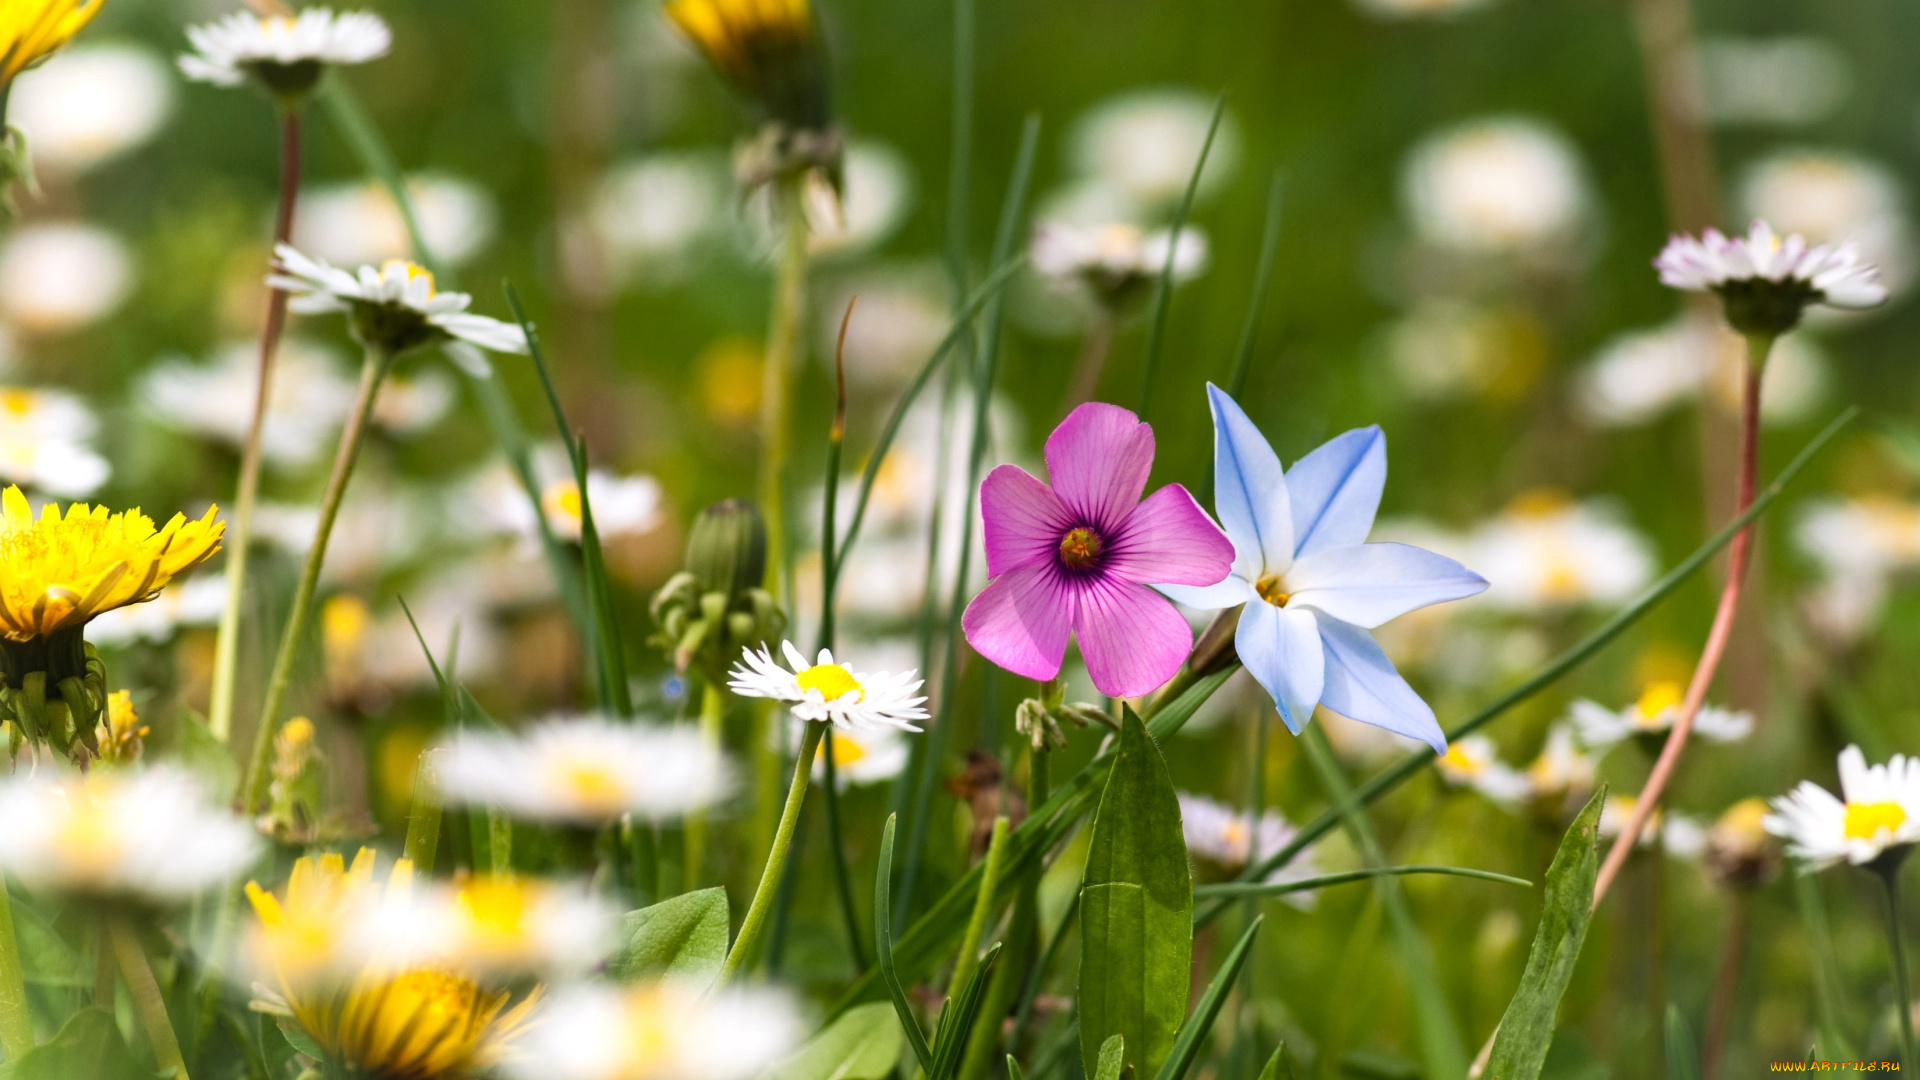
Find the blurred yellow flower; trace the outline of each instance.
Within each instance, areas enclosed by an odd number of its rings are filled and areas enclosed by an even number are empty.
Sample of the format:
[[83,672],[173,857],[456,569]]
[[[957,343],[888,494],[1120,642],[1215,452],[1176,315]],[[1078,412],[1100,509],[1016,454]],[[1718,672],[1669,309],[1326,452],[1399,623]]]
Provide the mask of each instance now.
[[111,763],[130,763],[140,758],[144,745],[144,739],[150,732],[150,727],[142,724],[132,703],[130,692],[123,689],[108,695],[105,717],[99,722],[96,734],[100,758]]
[[0,85],[8,83],[21,72],[36,64],[61,47],[90,22],[104,4],[104,0],[7,0],[0,8],[0,36],[6,44],[4,59],[0,59]]
[[704,52],[721,73],[744,88],[755,92],[767,76],[767,64],[781,52],[804,48],[813,36],[812,20],[807,0],[670,0],[662,7],[666,15]]
[[152,599],[177,575],[206,560],[219,550],[225,524],[216,520],[217,507],[210,507],[201,519],[190,522],[178,513],[161,529],[137,509],[115,514],[102,506],[72,503],[63,518],[56,504],[48,503],[37,520],[19,487],[8,487],[0,497],[0,635],[20,643],[82,625],[104,611]]
[[756,181],[815,167],[827,168],[837,194],[840,187],[841,139],[832,126],[826,59],[807,0],[666,0],[663,13],[706,55],[718,72],[758,106],[767,122],[757,145],[743,148],[735,164],[742,177]]

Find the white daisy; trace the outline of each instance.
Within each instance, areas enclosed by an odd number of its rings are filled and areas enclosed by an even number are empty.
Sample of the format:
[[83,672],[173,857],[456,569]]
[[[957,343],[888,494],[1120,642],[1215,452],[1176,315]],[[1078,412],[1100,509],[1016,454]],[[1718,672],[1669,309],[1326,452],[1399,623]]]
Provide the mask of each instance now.
[[[413,250],[412,238],[405,219],[386,185],[375,180],[318,186],[300,193],[293,230],[293,245],[305,253],[338,266],[376,264],[405,256]],[[498,212],[492,195],[475,181],[436,172],[410,175],[406,180],[407,193],[425,245],[446,265],[460,267],[484,249],[497,230]]]
[[1767,831],[1788,841],[1789,853],[1819,870],[1843,861],[1865,866],[1886,855],[1902,853],[1920,840],[1920,759],[1895,754],[1886,764],[1868,766],[1858,746],[1848,746],[1838,757],[1841,798],[1810,781],[1803,781],[1788,795],[1771,800],[1775,812],[1762,822]]
[[110,465],[88,445],[99,425],[93,410],[78,396],[56,389],[0,386],[0,479],[43,494],[74,498],[90,496],[110,477]]
[[1529,798],[1536,806],[1546,809],[1576,807],[1587,799],[1597,782],[1597,762],[1581,748],[1571,725],[1558,723],[1551,727],[1541,752],[1527,768],[1525,774],[1530,786]]
[[1208,251],[1206,236],[1190,226],[1182,230],[1176,245],[1171,231],[1163,229],[1148,233],[1129,223],[1113,223],[1096,226],[1080,226],[1051,221],[1036,228],[1030,256],[1034,270],[1060,285],[1085,289],[1103,304],[1117,309],[1143,298],[1147,287],[1164,271],[1170,246],[1173,252],[1173,275],[1176,282],[1190,280],[1204,270]]
[[110,232],[85,224],[42,222],[15,229],[0,254],[0,313],[13,327],[26,332],[46,334],[67,332],[90,324],[114,312],[130,293],[134,270],[132,256],[124,242]]
[[354,274],[305,255],[287,244],[277,245],[275,270],[266,283],[291,293],[290,309],[303,313],[346,312],[357,340],[396,355],[427,346],[440,346],[464,368],[479,376],[489,371],[478,349],[525,354],[529,346],[519,326],[468,312],[472,299],[467,293],[437,293],[432,274],[416,264],[393,259],[379,267],[363,266]]
[[[813,777],[815,781],[824,781],[827,755],[831,752],[838,786],[843,789],[850,786],[865,786],[888,781],[904,770],[910,755],[910,749],[900,730],[892,727],[834,728],[822,740],[815,759]],[[794,717],[792,737],[797,744],[804,721]]]
[[1883,163],[1851,153],[1794,146],[1770,154],[1743,170],[1736,191],[1736,202],[1747,215],[1767,221],[1779,232],[1803,234],[1811,244],[1854,243],[1864,261],[1874,264],[1889,294],[1899,295],[1910,287],[1920,266],[1915,254],[1913,224],[1908,210],[1909,194],[1899,174]]
[[151,902],[178,902],[231,878],[251,864],[259,844],[251,826],[213,803],[189,773],[164,765],[138,772],[115,770],[84,779],[19,776],[0,783],[0,819],[9,823],[0,833],[0,869],[33,889],[74,896],[111,897]]
[[1493,801],[1505,805],[1515,805],[1528,796],[1533,786],[1526,776],[1499,760],[1497,747],[1489,737],[1481,734],[1450,741],[1447,753],[1437,759],[1436,765],[1444,779],[1454,786],[1471,788]]
[[651,821],[675,818],[711,805],[726,794],[731,785],[730,769],[721,752],[695,730],[616,722],[592,716],[548,718],[522,733],[460,733],[446,746],[436,774],[450,802],[497,805],[517,817],[600,825],[628,814]]
[[[660,526],[665,518],[665,492],[657,479],[645,473],[621,475],[597,468],[588,469],[586,491],[597,534],[603,539],[647,533]],[[475,515],[498,530],[534,546],[539,541],[538,522],[520,479],[502,462],[479,471],[466,488]],[[535,479],[540,486],[542,512],[554,536],[575,543],[582,537],[585,510],[572,468],[559,445],[546,445],[535,452],[533,463]]]
[[805,721],[831,721],[835,726],[848,729],[892,728],[909,731],[920,731],[911,721],[928,719],[924,696],[913,696],[922,684],[913,670],[897,673],[858,674],[847,664],[836,662],[830,650],[821,649],[816,663],[810,665],[790,641],[781,645],[791,671],[775,662],[768,648],[744,650],[741,665],[731,670],[729,687],[739,696],[769,698],[792,703],[792,714]]
[[604,984],[580,984],[552,995],[534,1014],[504,1065],[509,1075],[527,1080],[752,1080],[792,1049],[807,1033],[793,1000],[773,988],[733,989],[710,995],[701,987],[683,981],[617,987]]
[[[1215,105],[1213,94],[1182,88],[1159,87],[1126,92],[1101,102],[1076,121],[1068,137],[1071,164],[1083,178],[1114,189],[1137,204],[1158,208],[1179,198],[1189,183],[1205,139]],[[1239,154],[1240,136],[1232,114],[1223,117],[1202,176],[1199,193],[1203,197],[1221,189],[1233,176]]]
[[1573,240],[1589,216],[1591,200],[1581,161],[1572,143],[1555,129],[1530,118],[1503,116],[1473,120],[1447,128],[1421,141],[1408,156],[1402,175],[1402,196],[1416,231],[1423,240],[1440,247],[1489,254],[1516,254]]
[[[236,342],[218,351],[211,364],[199,364],[178,356],[163,360],[142,377],[137,398],[143,409],[166,426],[240,447],[251,429],[258,391],[259,347],[257,342]],[[263,458],[281,467],[309,465],[332,446],[331,440],[351,406],[354,387],[340,372],[333,352],[297,339],[282,342],[274,365],[261,440]]]
[[[1297,831],[1278,811],[1265,811],[1256,829],[1248,813],[1205,797],[1181,791],[1178,796],[1185,840],[1189,853],[1232,871],[1276,853],[1292,841]],[[1288,883],[1318,876],[1321,872],[1309,849],[1263,879],[1267,883]],[[1312,908],[1317,895],[1314,891],[1283,894],[1283,899],[1297,907]]]
[[363,961],[404,955],[484,977],[579,975],[594,968],[612,953],[617,943],[618,913],[606,899],[594,894],[582,884],[510,875],[481,875],[450,885],[415,885],[411,890],[391,890],[357,912],[347,935],[347,947]]
[[[1633,736],[1663,734],[1671,729],[1683,700],[1683,687],[1670,681],[1656,681],[1648,686],[1638,701],[1616,712],[1588,699],[1571,704],[1569,718],[1582,744],[1591,750],[1604,751]],[[1724,743],[1741,740],[1751,733],[1754,721],[1750,713],[1703,705],[1694,721],[1694,733],[1710,741]]]
[[7,109],[8,121],[26,133],[35,166],[66,173],[80,172],[146,144],[161,130],[173,111],[175,82],[167,65],[151,51],[142,47],[118,43],[82,45],[59,52],[40,67],[23,73],[10,87]]
[[1479,527],[1467,541],[1470,565],[1484,566],[1490,585],[1479,602],[1508,611],[1534,612],[1588,605],[1613,605],[1629,599],[1651,579],[1656,565],[1651,543],[1603,503],[1593,501],[1577,503],[1558,491],[1540,490],[1517,497],[1507,510]]
[[1776,336],[1794,327],[1806,305],[1821,304],[1847,309],[1872,307],[1885,301],[1888,290],[1879,282],[1877,268],[1863,261],[1856,246],[1849,241],[1838,246],[1812,245],[1799,233],[1780,237],[1765,220],[1755,220],[1746,236],[1728,237],[1710,228],[1699,238],[1675,235],[1654,262],[1664,284],[1683,291],[1712,292],[1720,295],[1727,320],[1738,333]]
[[[1705,326],[1684,317],[1662,327],[1626,332],[1606,342],[1598,356],[1576,377],[1575,405],[1585,419],[1599,427],[1628,427],[1650,422],[1683,402],[1698,398],[1703,391],[1717,396],[1733,412],[1739,409],[1747,361],[1738,340],[1716,326]],[[1815,341],[1803,335],[1791,335],[1776,342],[1763,376],[1761,413],[1764,424],[1784,424],[1802,421],[1822,402],[1828,388],[1827,360]]]
[[294,16],[276,15],[263,17],[240,11],[217,21],[188,28],[187,36],[194,50],[179,57],[180,70],[192,80],[233,87],[251,76],[275,94],[302,93],[312,88],[326,67],[361,64],[385,55],[391,47],[391,32],[384,21],[370,12],[336,13],[326,8],[309,8]]
[[[1656,808],[1643,827],[1637,846],[1650,847],[1658,840],[1668,856],[1689,861],[1703,852],[1707,842],[1707,828],[1697,820],[1687,815],[1667,812],[1664,808]],[[1598,830],[1600,837],[1618,838],[1638,804],[1634,796],[1608,796],[1603,806]]]

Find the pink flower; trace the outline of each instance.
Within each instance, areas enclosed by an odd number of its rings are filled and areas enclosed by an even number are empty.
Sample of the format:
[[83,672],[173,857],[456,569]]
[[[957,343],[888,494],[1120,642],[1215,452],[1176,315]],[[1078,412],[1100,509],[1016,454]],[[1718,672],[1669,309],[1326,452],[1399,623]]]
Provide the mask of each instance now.
[[1192,647],[1192,631],[1182,615],[1150,585],[1214,585],[1229,575],[1234,555],[1233,545],[1180,484],[1168,485],[1141,501],[1154,457],[1152,429],[1127,410],[1101,402],[1077,407],[1049,437],[1045,452],[1052,488],[1012,464],[998,467],[982,483],[981,500],[989,585],[970,602],[962,621],[967,640],[978,653],[1011,672],[1038,680],[1054,679],[1062,665],[1070,633],[1076,635],[1093,681],[1102,694],[1131,698],[1149,693],[1175,675]]

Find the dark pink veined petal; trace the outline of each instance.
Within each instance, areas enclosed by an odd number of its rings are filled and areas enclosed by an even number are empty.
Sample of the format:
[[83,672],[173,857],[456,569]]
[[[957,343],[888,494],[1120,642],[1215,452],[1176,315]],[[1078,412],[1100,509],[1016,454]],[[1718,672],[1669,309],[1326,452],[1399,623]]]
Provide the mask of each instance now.
[[1152,429],[1129,410],[1096,401],[1077,407],[1051,434],[1044,449],[1051,483],[1059,499],[1085,523],[1110,531],[1115,528],[1142,498],[1155,454]]
[[1151,692],[1173,678],[1192,649],[1192,630],[1169,600],[1143,585],[1101,576],[1079,583],[1078,605],[1072,623],[1093,683],[1104,694],[1115,697],[1138,697]]
[[1106,544],[1105,572],[1120,579],[1145,584],[1208,586],[1218,583],[1231,573],[1235,551],[1230,540],[1181,485],[1171,484],[1156,491],[1136,507]]
[[1064,660],[1076,592],[1049,564],[1026,566],[995,578],[968,604],[961,622],[967,641],[982,657],[1013,673],[1041,681],[1056,677]]
[[989,578],[1056,558],[1061,538],[1076,524],[1053,490],[1015,465],[1000,465],[983,481],[980,494],[987,569]]

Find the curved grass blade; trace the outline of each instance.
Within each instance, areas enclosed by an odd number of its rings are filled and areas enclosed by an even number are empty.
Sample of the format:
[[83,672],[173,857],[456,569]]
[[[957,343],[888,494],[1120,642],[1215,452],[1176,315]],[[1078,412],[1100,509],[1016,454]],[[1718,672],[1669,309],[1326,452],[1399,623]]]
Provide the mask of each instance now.
[[932,1077],[934,1069],[932,1054],[896,971],[892,946],[890,885],[896,824],[896,817],[890,814],[883,828],[876,874],[874,915],[876,968],[888,991],[898,1018],[923,1072]]
[[1263,921],[1263,917],[1256,917],[1226,958],[1191,1015],[1181,1029],[1171,1053],[1156,1075],[1155,1080],[1183,1080],[1198,1054],[1224,1003],[1227,994],[1249,958],[1252,945]]
[[1230,882],[1195,886],[1196,899],[1273,897],[1384,877],[1414,875],[1444,875],[1491,881],[1523,887],[1532,887],[1533,881],[1485,870],[1439,865],[1412,864],[1372,867],[1284,882]]
[[1280,232],[1283,180],[1280,170],[1276,169],[1270,186],[1261,244],[1252,291],[1229,382],[1229,394],[1237,400],[1243,392],[1249,373],[1260,321],[1262,303],[1266,295],[1277,251]]
[[1292,1070],[1286,1056],[1286,1045],[1284,1041],[1279,1044],[1258,1076],[1258,1080],[1293,1080]]
[[1691,1029],[1677,1005],[1669,1002],[1665,1016],[1665,1045],[1667,1064],[1666,1080],[1702,1080],[1700,1060]]
[[[1446,734],[1451,741],[1469,735],[1564,676],[1617,638],[1708,562],[1752,521],[1764,513],[1820,450],[1860,413],[1858,407],[1846,410],[1817,435],[1755,499],[1748,508],[1598,628],[1529,677]],[[1259,881],[1281,868],[1341,821],[1337,809],[1330,809],[1301,828],[1280,850],[1241,871],[1237,881]],[[1428,747],[1411,752],[1397,764],[1360,785],[1355,791],[1356,802],[1363,806],[1372,803],[1424,768],[1436,755]],[[1197,925],[1205,925],[1226,909],[1226,900],[1214,900],[1196,916]]]
[[1165,329],[1173,284],[1172,280],[1178,249],[1178,241],[1187,223],[1203,172],[1224,115],[1226,96],[1223,90],[1216,100],[1207,131],[1193,170],[1170,226],[1168,250],[1159,279],[1151,319],[1148,350],[1144,362],[1139,403],[1136,411],[1143,422],[1148,416],[1153,379],[1164,344]]
[[927,1080],[951,1080],[959,1071],[967,1040],[982,1005],[993,968],[1003,947],[997,942],[986,953],[972,971],[958,997],[949,999],[943,1008],[932,1049],[933,1068]]

